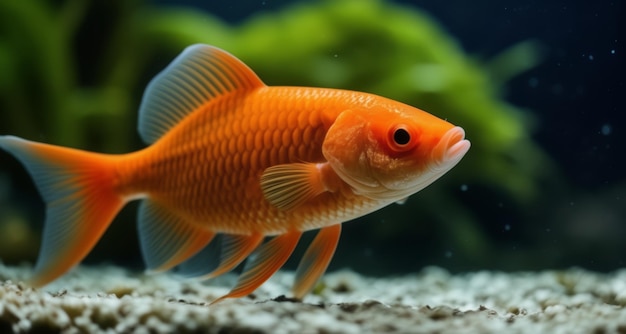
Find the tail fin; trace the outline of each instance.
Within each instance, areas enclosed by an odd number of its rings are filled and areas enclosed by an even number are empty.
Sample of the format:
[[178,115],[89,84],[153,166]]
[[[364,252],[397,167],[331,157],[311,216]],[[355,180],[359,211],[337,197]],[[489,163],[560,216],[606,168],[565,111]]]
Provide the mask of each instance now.
[[90,251],[102,235],[126,201],[114,191],[115,177],[113,165],[116,159],[114,156],[93,153],[23,140],[12,136],[0,136],[0,148],[11,153],[24,164],[34,180],[46,205],[46,220],[43,232],[43,239],[34,275],[29,283],[34,286],[42,286],[56,279],[81,261]]

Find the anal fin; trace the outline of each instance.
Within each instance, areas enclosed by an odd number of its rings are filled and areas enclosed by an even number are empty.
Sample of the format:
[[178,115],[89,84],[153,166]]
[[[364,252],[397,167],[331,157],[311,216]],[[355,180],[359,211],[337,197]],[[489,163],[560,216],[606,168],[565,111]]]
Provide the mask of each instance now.
[[[221,240],[219,262],[216,268],[211,267],[213,257],[219,249],[212,244],[184,263],[180,267],[183,276],[197,278],[201,280],[205,280],[219,276],[232,270],[254,251],[263,240],[263,235],[259,234],[247,235],[242,235],[225,234],[218,236]],[[208,272],[203,268],[209,268]],[[212,247],[212,249],[207,248]]]
[[197,224],[187,221],[164,208],[152,200],[147,199],[140,206],[138,218],[138,225],[141,248],[147,268],[150,272],[159,272],[168,270],[181,263],[195,254],[207,245],[214,237],[215,233],[208,230]]

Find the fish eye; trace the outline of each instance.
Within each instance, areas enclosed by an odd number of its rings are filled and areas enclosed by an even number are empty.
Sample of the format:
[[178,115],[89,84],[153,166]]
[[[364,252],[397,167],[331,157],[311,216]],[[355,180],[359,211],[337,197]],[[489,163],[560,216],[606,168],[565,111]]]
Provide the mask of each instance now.
[[411,137],[409,132],[405,129],[403,128],[399,128],[394,131],[393,137],[394,141],[397,145],[403,146],[406,145],[410,142]]
[[412,131],[408,126],[403,124],[393,126],[389,129],[388,140],[389,145],[392,150],[399,152],[407,151],[413,148],[417,143],[414,131]]

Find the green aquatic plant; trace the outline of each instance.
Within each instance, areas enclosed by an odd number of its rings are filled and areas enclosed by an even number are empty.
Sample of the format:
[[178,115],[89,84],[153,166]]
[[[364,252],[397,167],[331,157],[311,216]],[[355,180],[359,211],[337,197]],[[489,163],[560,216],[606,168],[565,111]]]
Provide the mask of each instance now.
[[[125,37],[112,36],[109,40],[95,42],[89,47],[100,49],[105,41],[112,50],[103,52],[106,57],[96,57],[100,67],[96,70],[92,68],[96,63],[95,59],[86,66],[93,74],[81,73],[79,49],[75,45],[84,25],[90,5],[89,1],[71,0],[57,6],[51,1],[3,1],[0,5],[0,68],[3,74],[0,83],[1,120],[0,131],[68,146],[91,148],[96,147],[105,151],[120,151],[128,149],[133,133],[135,101],[132,97],[139,73],[132,69],[141,69],[132,62],[136,59],[133,52],[125,52],[121,42]],[[133,7],[132,0],[127,3],[118,0],[119,9],[129,11]],[[116,22],[118,28],[122,28],[128,21],[121,15]]]
[[[58,144],[108,152],[127,152],[139,147],[135,130],[137,110],[143,88],[150,77],[185,47],[195,43],[208,43],[224,48],[246,62],[267,84],[321,86],[372,92],[416,106],[464,127],[473,147],[461,164],[435,186],[418,195],[420,200],[367,218],[394,221],[437,221],[457,246],[457,250],[478,258],[488,251],[489,240],[482,234],[473,211],[451,191],[465,184],[495,189],[520,203],[527,203],[538,195],[540,181],[549,175],[551,163],[530,137],[531,121],[525,112],[502,100],[500,88],[504,81],[537,64],[540,57],[536,43],[524,42],[513,46],[489,63],[481,63],[466,55],[460,47],[433,19],[418,10],[378,0],[355,0],[325,1],[295,5],[281,11],[258,14],[238,25],[232,26],[207,13],[188,8],[155,6],[135,1],[112,1],[105,5],[82,0],[70,0],[59,4],[43,1],[0,1],[0,126],[0,132]],[[370,224],[383,235],[408,232],[406,223]],[[83,31],[100,31],[101,40],[77,43]],[[112,17],[105,23],[91,21],[95,13]]]

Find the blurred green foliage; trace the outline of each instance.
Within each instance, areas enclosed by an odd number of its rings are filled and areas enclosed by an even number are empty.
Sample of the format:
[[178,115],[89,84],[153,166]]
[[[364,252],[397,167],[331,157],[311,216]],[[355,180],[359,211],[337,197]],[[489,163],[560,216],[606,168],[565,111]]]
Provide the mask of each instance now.
[[[490,62],[479,62],[465,54],[457,43],[432,19],[418,10],[375,0],[325,1],[296,5],[282,11],[262,13],[237,26],[230,26],[210,14],[187,8],[158,7],[135,0],[99,1],[75,0],[55,1],[0,1],[0,132],[51,143],[108,152],[126,152],[139,147],[134,129],[141,93],[148,80],[186,46],[195,43],[208,43],[224,48],[246,62],[268,85],[298,85],[331,87],[371,92],[417,106],[464,128],[473,146],[464,160],[435,186],[420,194],[418,200],[392,212],[398,219],[373,215],[374,219],[393,221],[438,222],[457,244],[457,250],[478,258],[488,252],[488,243],[472,210],[457,197],[460,185],[479,186],[500,191],[521,204],[530,202],[540,190],[540,183],[551,175],[551,163],[531,139],[532,121],[527,114],[502,100],[501,83],[540,62],[540,51],[536,43],[528,41],[512,46]],[[408,233],[406,225],[378,224],[382,234]]]

